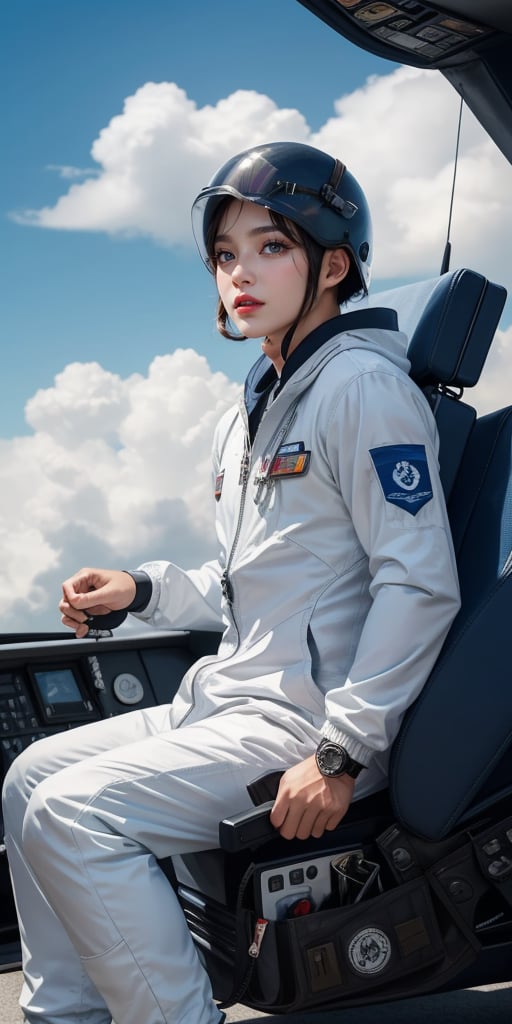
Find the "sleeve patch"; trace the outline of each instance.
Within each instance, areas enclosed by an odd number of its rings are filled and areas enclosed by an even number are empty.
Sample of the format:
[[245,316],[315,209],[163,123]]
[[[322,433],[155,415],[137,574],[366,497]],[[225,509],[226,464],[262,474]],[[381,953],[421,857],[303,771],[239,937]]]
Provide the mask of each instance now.
[[433,497],[433,493],[425,447],[422,445],[410,444],[389,445],[371,449],[370,453],[386,501],[396,505],[414,516]]

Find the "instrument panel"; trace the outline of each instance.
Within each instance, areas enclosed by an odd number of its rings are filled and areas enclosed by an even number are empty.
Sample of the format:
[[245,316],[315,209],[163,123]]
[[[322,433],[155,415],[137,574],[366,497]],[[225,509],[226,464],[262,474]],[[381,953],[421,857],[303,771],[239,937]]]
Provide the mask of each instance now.
[[[171,702],[183,676],[197,658],[216,653],[220,638],[217,633],[155,632],[147,629],[142,633],[102,637],[97,640],[78,640],[70,634],[0,636],[0,787],[11,763],[26,747],[44,737],[90,722],[129,712],[136,709]],[[0,972],[19,968],[21,955],[18,928],[3,838],[3,822],[0,815]]]
[[125,713],[135,709],[171,702],[185,672],[196,659],[206,653],[214,653],[218,644],[218,634],[156,633],[148,632],[138,636],[79,641],[75,639],[42,643],[25,643],[0,645],[0,783],[15,757],[30,744],[47,735],[93,721]]

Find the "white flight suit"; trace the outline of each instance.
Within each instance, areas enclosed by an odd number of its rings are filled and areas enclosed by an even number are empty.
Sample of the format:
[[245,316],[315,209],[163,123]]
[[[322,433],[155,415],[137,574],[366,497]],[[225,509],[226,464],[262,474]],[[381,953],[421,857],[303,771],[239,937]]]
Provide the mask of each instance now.
[[376,329],[331,338],[295,372],[263,417],[250,453],[247,448],[245,413],[234,411],[224,416],[216,434],[214,455],[219,561],[187,573],[168,562],[142,565],[153,581],[152,599],[140,617],[158,627],[226,629],[218,657],[202,659],[186,676],[172,705],[138,711],[43,740],[16,758],[3,787],[6,839],[23,938],[25,983],[21,1001],[28,1021],[46,1024],[104,1024],[112,1018],[119,1024],[215,1024],[219,1015],[174,894],[154,859],[217,846],[219,819],[248,805],[246,784],[266,771],[287,767],[312,754],[323,734],[343,743],[351,755],[367,767],[357,779],[358,796],[384,786],[388,753],[404,712],[423,686],[458,607],[456,570],[437,467],[435,426],[425,399],[407,377],[403,336]]

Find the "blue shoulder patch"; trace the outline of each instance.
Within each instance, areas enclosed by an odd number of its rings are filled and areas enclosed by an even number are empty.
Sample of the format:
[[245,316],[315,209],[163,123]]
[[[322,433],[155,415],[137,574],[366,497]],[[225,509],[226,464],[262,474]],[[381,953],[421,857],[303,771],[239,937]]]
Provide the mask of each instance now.
[[386,501],[396,505],[414,515],[432,498],[433,494],[425,447],[417,444],[405,444],[403,445],[389,445],[371,449],[370,452]]

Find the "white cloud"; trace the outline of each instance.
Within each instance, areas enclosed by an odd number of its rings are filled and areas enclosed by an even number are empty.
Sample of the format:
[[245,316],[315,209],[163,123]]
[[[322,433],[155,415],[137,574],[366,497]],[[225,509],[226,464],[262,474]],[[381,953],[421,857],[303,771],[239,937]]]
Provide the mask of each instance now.
[[197,565],[215,552],[210,454],[214,426],[224,409],[237,399],[240,388],[221,373],[212,373],[205,359],[190,349],[155,358],[145,376],[138,374],[123,379],[95,364],[72,364],[55,378],[54,387],[39,391],[27,404],[27,419],[34,431],[31,436],[0,442],[0,476],[2,480],[0,606],[2,629],[42,626],[58,628],[57,604],[62,580],[85,563],[131,567],[148,557],[170,557],[185,565]]
[[[123,112],[113,118],[93,143],[92,155],[97,165],[97,176],[75,184],[51,206],[18,214],[16,219],[39,227],[101,231],[124,235],[143,234],[169,245],[191,243],[189,208],[194,196],[224,160],[247,147],[249,125],[251,144],[286,138],[313,144],[339,155],[359,177],[368,194],[376,226],[375,274],[380,277],[429,275],[439,270],[446,232],[459,101],[454,90],[439,73],[401,67],[387,76],[372,76],[363,87],[335,101],[333,116],[316,132],[312,132],[299,110],[278,108],[271,98],[253,91],[238,91],[216,103],[199,108],[174,82],[146,83],[125,101]],[[454,251],[453,265],[470,265],[496,279],[504,272],[498,254],[508,243],[512,227],[512,212],[509,201],[509,166],[466,108],[464,115],[453,224]]]
[[[376,242],[375,270],[378,276],[426,276],[439,271],[446,233],[452,181],[456,131],[460,100],[452,88],[439,73],[410,68],[401,68],[384,77],[372,77],[365,86],[338,100],[335,105],[336,114],[312,138],[312,143],[329,151],[346,152],[349,165],[365,186],[374,219]],[[507,246],[512,226],[512,214],[507,196],[510,191],[510,166],[481,128],[469,110],[464,108],[452,228],[453,250],[452,266],[468,265],[501,281],[504,266],[498,255]]]
[[[33,434],[0,443],[0,477],[2,481],[2,502],[0,508],[0,544],[2,552],[0,575],[0,614],[3,631],[27,629],[60,629],[57,608],[61,581],[84,564],[132,568],[147,558],[168,557],[185,566],[198,565],[216,551],[213,528],[214,508],[211,480],[210,452],[214,426],[225,409],[237,400],[240,388],[221,373],[212,373],[205,359],[191,350],[177,350],[173,354],[155,357],[146,375],[136,374],[123,378],[94,363],[72,363],[56,376],[53,387],[38,391],[27,403],[26,415]],[[512,328],[498,332],[480,384],[465,397],[481,414],[508,403],[512,338]]]
[[512,325],[505,330],[498,329],[491,348],[480,380],[475,389],[467,393],[467,401],[476,408],[479,415],[483,415],[511,404],[512,398]]
[[251,141],[255,143],[285,137],[306,139],[308,130],[302,114],[294,110],[280,110],[271,99],[252,91],[238,91],[217,104],[199,109],[175,83],[150,83],[140,88],[125,101],[123,113],[114,117],[93,144],[91,154],[102,170],[99,176],[75,185],[52,206],[18,215],[16,219],[36,226],[63,229],[97,230],[129,235],[142,233],[168,244],[191,243],[190,206],[193,198],[218,166],[236,151],[247,146],[247,125],[251,124]]

